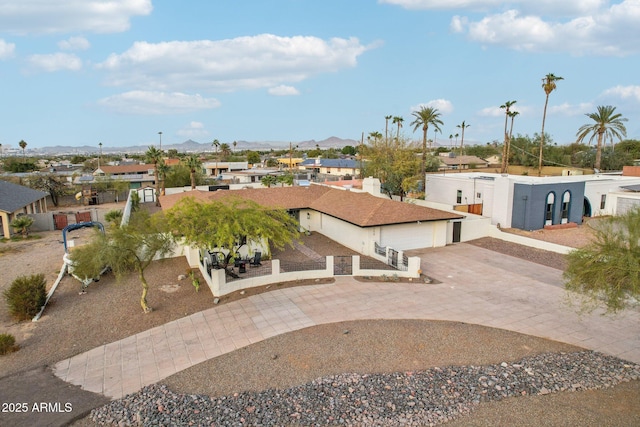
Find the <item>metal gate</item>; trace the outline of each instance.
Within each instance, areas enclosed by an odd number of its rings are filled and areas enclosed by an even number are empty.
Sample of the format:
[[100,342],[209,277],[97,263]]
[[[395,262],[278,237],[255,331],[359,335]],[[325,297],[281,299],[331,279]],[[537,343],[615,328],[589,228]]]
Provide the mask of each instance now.
[[56,231],[57,230],[61,230],[65,228],[68,224],[67,214],[53,214],[53,218]]
[[388,258],[388,264],[392,266],[397,269],[398,265],[398,251],[397,251],[393,249],[389,249]]
[[77,212],[75,215],[75,217],[76,223],[87,222],[91,222],[91,212]]
[[334,256],[334,275],[352,275],[352,256]]

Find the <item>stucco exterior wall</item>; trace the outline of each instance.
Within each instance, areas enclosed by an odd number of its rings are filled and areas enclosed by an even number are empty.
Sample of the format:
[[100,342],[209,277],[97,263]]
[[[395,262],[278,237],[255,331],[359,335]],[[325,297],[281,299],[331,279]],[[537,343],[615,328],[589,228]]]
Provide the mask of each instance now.
[[545,212],[548,194],[553,192],[555,200],[553,211],[553,215],[552,224],[561,224],[561,213],[563,196],[566,190],[571,194],[570,205],[568,215],[568,222],[582,223],[582,213],[584,198],[584,182],[558,182],[560,183],[536,184],[529,184],[515,183],[514,187],[512,227],[527,230],[536,230],[544,228],[545,222]]

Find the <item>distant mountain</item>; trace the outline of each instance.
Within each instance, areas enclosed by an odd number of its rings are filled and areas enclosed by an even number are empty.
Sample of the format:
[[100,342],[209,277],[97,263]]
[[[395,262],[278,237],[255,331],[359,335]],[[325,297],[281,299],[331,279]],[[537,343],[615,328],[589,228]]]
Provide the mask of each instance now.
[[[314,140],[301,141],[297,142],[291,141],[256,141],[252,142],[239,140],[234,148],[233,143],[227,142],[233,150],[253,150],[257,151],[278,150],[289,148],[290,144],[294,147],[304,150],[313,149],[317,146],[322,149],[335,148],[341,148],[348,145],[357,146],[359,141],[332,136],[326,139],[318,141]],[[82,145],[84,146],[56,146],[31,149],[25,150],[31,155],[95,155],[100,153],[100,147],[96,146]],[[179,153],[192,152],[214,152],[215,150],[211,142],[200,143],[190,139],[178,144],[162,144],[162,150],[176,149]],[[102,153],[143,153],[148,150],[148,145],[113,147],[102,145]]]

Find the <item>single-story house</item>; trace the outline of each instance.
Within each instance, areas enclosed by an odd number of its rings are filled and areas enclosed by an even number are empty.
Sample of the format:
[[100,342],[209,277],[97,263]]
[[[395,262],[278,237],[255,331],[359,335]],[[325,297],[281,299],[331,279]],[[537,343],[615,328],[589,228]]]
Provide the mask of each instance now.
[[490,165],[487,160],[474,156],[468,155],[456,156],[452,153],[445,153],[439,156],[440,163],[439,170],[450,170],[467,169],[486,168]]
[[43,213],[47,212],[46,198],[48,194],[44,192],[8,182],[0,179],[0,227],[4,238],[9,239],[11,236],[11,229],[10,224],[13,219],[20,215],[27,214]]
[[94,171],[92,175],[84,175],[76,179],[74,183],[88,185],[100,180],[111,179],[125,181],[129,182],[129,189],[135,189],[151,185],[155,185],[155,164],[123,164],[121,165],[102,165]]
[[459,214],[373,196],[366,192],[359,192],[313,184],[304,187],[298,186],[209,192],[193,191],[173,194],[159,197],[163,210],[169,209],[184,197],[193,197],[199,201],[205,202],[223,199],[227,197],[239,197],[255,201],[261,205],[285,209],[299,221],[301,230],[316,231],[362,254],[371,256],[375,253],[376,247],[390,247],[396,250],[406,250],[419,248],[444,246],[452,241],[455,227],[452,223],[461,221],[463,216]]
[[308,159],[302,162],[299,166],[300,169],[311,171],[314,177],[324,175],[343,176],[348,175],[352,177],[360,176],[362,162],[354,159],[334,159],[316,158],[314,159]]
[[202,164],[202,166],[204,173],[207,177],[218,177],[223,174],[231,172],[235,172],[245,170],[248,168],[248,162],[237,162],[215,161],[209,161]]

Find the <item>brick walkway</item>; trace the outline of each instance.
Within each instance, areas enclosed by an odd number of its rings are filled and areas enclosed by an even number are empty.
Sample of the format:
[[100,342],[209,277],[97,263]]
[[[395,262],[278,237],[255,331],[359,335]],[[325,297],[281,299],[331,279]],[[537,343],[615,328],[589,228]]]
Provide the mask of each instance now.
[[562,271],[506,256],[467,244],[414,252],[422,258],[422,270],[442,283],[428,285],[421,283],[361,283],[349,277],[336,277],[335,284],[288,288],[258,295],[209,309],[78,355],[58,363],[54,370],[57,376],[86,390],[101,393],[111,398],[119,398],[198,363],[273,336],[319,324],[362,319],[425,319],[458,321],[505,329],[577,345],[640,363],[640,310],[629,310],[616,317],[603,316],[599,313],[579,315],[565,303],[566,294],[562,287]]

